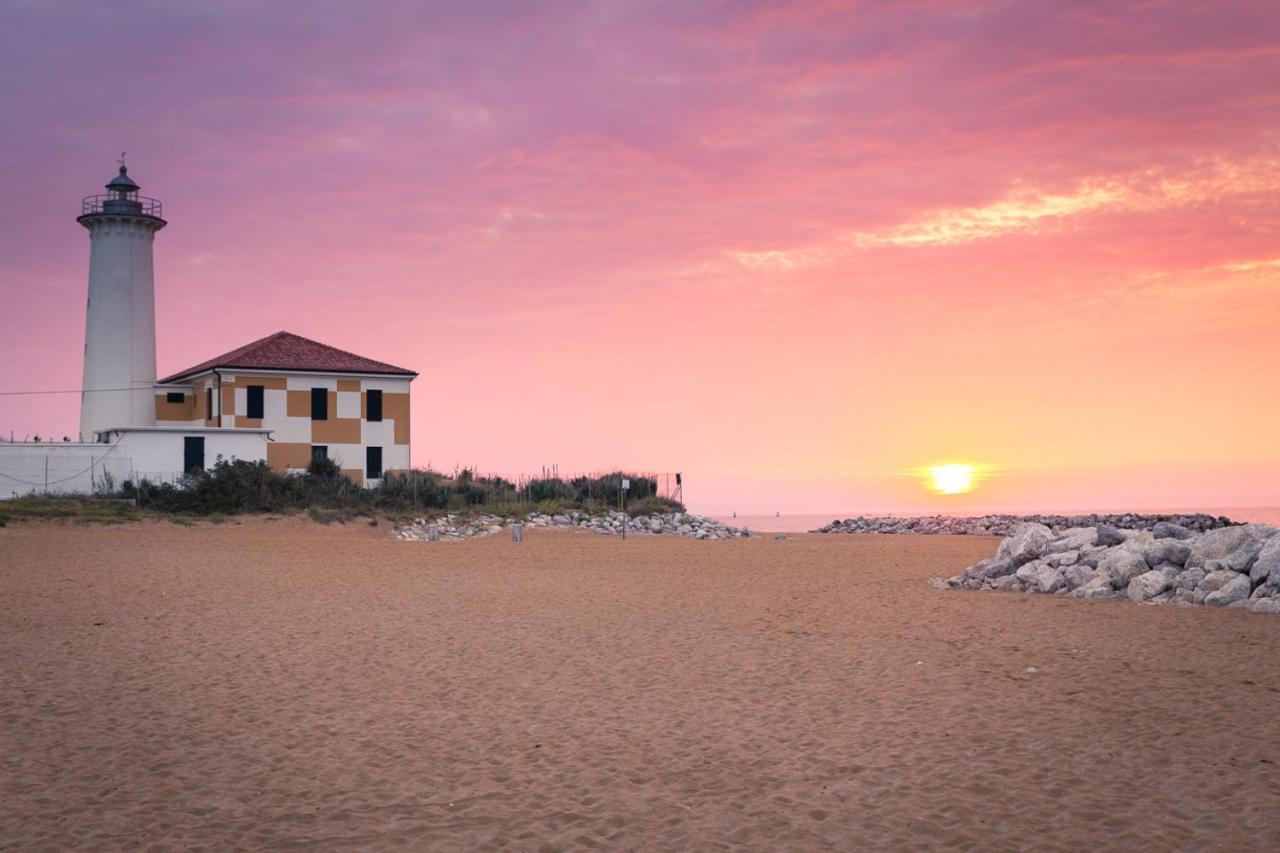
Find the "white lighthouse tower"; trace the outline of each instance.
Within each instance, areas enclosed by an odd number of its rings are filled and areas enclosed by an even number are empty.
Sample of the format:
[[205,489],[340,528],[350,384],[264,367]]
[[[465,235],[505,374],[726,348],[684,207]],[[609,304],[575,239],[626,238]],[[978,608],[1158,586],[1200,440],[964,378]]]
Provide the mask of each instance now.
[[85,197],[78,222],[89,231],[91,243],[80,433],[83,440],[93,441],[96,432],[110,428],[154,425],[156,365],[153,260],[154,234],[166,225],[159,200],[138,196],[139,185],[130,178],[122,161],[118,175],[106,186],[107,194]]

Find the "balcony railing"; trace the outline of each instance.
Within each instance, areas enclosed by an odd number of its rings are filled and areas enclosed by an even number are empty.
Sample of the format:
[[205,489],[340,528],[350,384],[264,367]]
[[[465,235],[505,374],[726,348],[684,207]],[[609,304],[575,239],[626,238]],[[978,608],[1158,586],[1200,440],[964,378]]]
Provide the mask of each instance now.
[[82,216],[94,214],[148,216],[162,219],[162,204],[158,199],[140,196],[135,192],[122,197],[118,194],[92,195],[82,199]]

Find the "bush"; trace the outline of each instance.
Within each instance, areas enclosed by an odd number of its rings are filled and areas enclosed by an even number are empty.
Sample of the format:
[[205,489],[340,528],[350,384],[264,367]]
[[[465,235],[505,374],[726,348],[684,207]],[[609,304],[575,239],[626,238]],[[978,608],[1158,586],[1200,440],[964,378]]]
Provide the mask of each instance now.
[[332,459],[315,458],[303,474],[280,474],[263,462],[217,460],[210,470],[194,472],[175,484],[125,481],[121,489],[126,496],[136,498],[139,507],[168,514],[197,515],[312,511],[313,516],[322,521],[346,520],[357,514],[402,517],[427,511],[464,511],[477,508],[518,515],[535,508],[550,513],[584,510],[594,514],[618,508],[621,480],[631,479],[627,508],[640,513],[682,511],[680,504],[657,497],[657,482],[652,478],[617,472],[594,478],[580,477],[568,482],[552,476],[530,481],[521,487],[504,478],[479,476],[471,469],[463,469],[453,478],[431,471],[388,472],[375,488],[356,487]]
[[651,496],[636,501],[632,501],[627,504],[627,511],[632,515],[655,515],[660,514],[683,513],[685,509],[682,503],[663,497]]

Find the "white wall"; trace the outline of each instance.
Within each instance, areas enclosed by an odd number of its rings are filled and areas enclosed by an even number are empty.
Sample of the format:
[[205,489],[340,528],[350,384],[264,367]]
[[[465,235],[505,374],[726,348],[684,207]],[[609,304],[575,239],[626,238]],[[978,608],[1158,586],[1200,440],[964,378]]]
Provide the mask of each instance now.
[[132,471],[132,461],[112,445],[93,443],[0,443],[0,500],[31,494],[90,494],[110,488],[118,489]]
[[220,454],[224,460],[266,461],[267,436],[265,432],[236,430],[194,429],[190,430],[132,430],[111,434],[111,443],[0,443],[0,500],[30,494],[91,494],[101,491],[120,488],[125,480],[139,481],[144,478],[156,482],[174,482],[183,475],[184,436],[204,436],[206,468],[212,467]]
[[152,250],[157,221],[128,217],[100,216],[83,220],[91,238],[83,385],[80,428],[81,438],[91,442],[96,431],[114,427],[154,425],[154,385],[156,377],[154,294]]
[[170,480],[183,474],[184,452],[184,437],[189,436],[203,436],[205,440],[205,467],[210,468],[215,464],[219,455],[225,460],[266,461],[267,433],[223,429],[200,430],[128,431],[117,434],[121,453],[131,459],[135,479]]

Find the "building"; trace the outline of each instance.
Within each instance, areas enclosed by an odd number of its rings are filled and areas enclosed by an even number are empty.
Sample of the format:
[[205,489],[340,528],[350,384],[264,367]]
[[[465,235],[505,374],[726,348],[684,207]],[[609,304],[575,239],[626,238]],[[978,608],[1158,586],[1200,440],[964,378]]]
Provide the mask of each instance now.
[[[303,470],[314,457],[332,459],[355,482],[377,482],[385,472],[410,468],[410,385],[415,372],[337,349],[297,335],[282,331],[164,378],[155,388],[154,415],[156,425],[224,429],[270,430],[265,460],[280,471]],[[188,443],[192,463],[203,459],[203,435],[192,435]]]
[[88,230],[91,242],[79,442],[0,444],[0,497],[36,492],[93,492],[128,479],[174,480],[196,468],[207,469],[218,459],[264,461],[281,472],[300,471],[319,455],[333,460],[352,481],[375,486],[387,473],[410,468],[410,384],[417,373],[282,331],[157,380],[153,261],[154,237],[167,224],[159,201],[141,195],[123,162],[103,194],[84,198],[78,222]]

